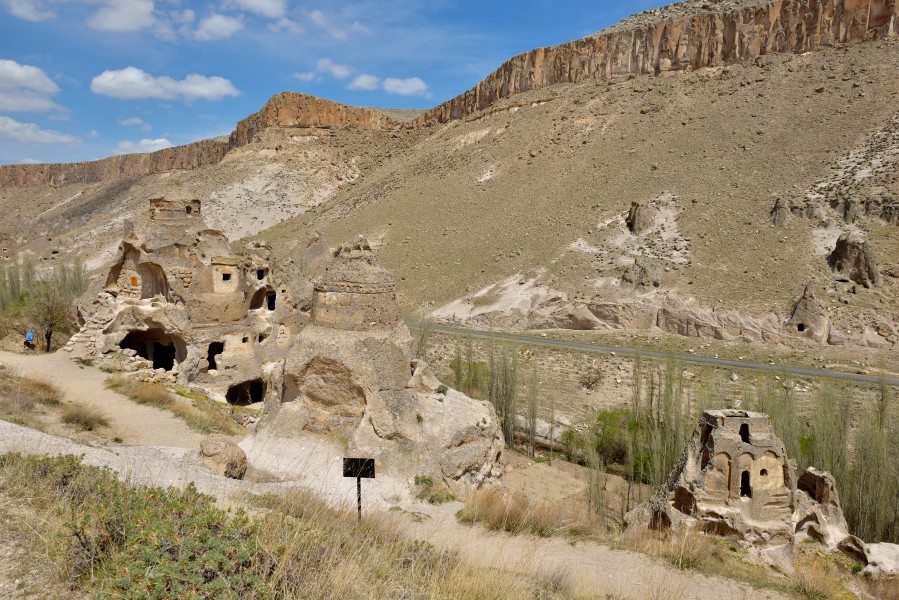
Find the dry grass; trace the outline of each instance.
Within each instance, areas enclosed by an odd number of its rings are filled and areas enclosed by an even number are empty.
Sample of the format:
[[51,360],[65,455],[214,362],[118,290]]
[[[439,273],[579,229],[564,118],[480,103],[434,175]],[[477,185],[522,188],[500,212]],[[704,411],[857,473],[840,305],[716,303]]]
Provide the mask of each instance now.
[[802,596],[811,600],[825,600],[851,598],[855,597],[844,588],[838,567],[833,561],[821,556],[814,556],[796,562],[793,579],[793,589]]
[[570,505],[560,506],[545,502],[534,503],[522,494],[506,494],[494,488],[488,488],[475,491],[466,498],[464,506],[458,516],[461,521],[467,523],[480,523],[490,529],[515,533],[531,533],[542,537],[546,537],[561,533],[579,534],[599,530],[599,522],[581,507]]
[[0,372],[0,417],[12,422],[28,427],[40,430],[45,430],[44,423],[37,416],[42,412],[40,407],[56,407],[60,405],[62,398],[62,392],[57,388],[48,382],[21,377],[8,372]]
[[75,404],[68,404],[62,409],[61,418],[64,423],[74,425],[86,431],[93,431],[99,427],[108,425],[108,422],[102,412],[97,409]]
[[[130,597],[232,597],[328,599],[335,598],[430,598],[472,600],[572,599],[570,574],[564,568],[534,576],[510,570],[507,565],[473,564],[428,543],[404,536],[395,516],[382,513],[367,516],[358,522],[354,511],[336,510],[308,492],[297,491],[282,497],[272,495],[250,498],[257,516],[249,517],[216,509],[212,498],[200,495],[193,489],[181,490],[128,487],[108,471],[80,466],[77,457],[29,458],[9,454],[0,456],[0,491],[15,497],[37,515],[50,515],[41,524],[43,551],[57,567],[55,575],[85,595]],[[120,519],[141,522],[141,527],[121,527]],[[191,531],[189,544],[179,532]],[[172,555],[191,556],[185,560],[172,560]],[[202,535],[192,530],[202,525]]]
[[171,392],[161,384],[140,382],[119,372],[110,376],[106,381],[107,387],[127,396],[140,404],[152,406],[166,410],[180,418],[191,428],[202,433],[222,433],[237,435],[246,432],[239,424],[221,411],[216,403],[192,395],[181,398]]
[[887,578],[889,579],[865,580],[864,586],[870,595],[880,600],[899,600],[899,578]]

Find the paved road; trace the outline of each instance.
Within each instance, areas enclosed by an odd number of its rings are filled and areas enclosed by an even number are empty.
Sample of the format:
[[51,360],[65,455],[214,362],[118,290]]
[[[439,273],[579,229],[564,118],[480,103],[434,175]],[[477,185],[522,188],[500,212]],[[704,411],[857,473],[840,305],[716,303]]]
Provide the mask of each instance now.
[[[883,383],[893,386],[899,386],[899,379],[824,369],[819,369],[779,364],[760,363],[690,354],[673,353],[634,348],[605,345],[595,343],[553,339],[536,335],[486,331],[434,324],[429,326],[432,331],[443,334],[458,335],[558,348],[562,349],[591,352],[613,352],[617,354],[630,355],[664,359],[673,359],[696,363],[813,377],[821,377],[870,383]],[[413,328],[419,327],[415,324],[409,325]]]

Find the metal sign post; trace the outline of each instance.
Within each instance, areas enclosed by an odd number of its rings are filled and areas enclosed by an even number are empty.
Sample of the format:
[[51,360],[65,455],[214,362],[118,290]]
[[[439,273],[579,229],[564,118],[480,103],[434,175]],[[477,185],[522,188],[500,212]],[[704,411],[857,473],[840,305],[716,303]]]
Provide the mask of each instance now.
[[357,497],[358,519],[361,520],[361,510],[362,506],[361,497],[361,478],[375,478],[375,464],[373,458],[343,458],[343,477],[355,477],[357,481]]

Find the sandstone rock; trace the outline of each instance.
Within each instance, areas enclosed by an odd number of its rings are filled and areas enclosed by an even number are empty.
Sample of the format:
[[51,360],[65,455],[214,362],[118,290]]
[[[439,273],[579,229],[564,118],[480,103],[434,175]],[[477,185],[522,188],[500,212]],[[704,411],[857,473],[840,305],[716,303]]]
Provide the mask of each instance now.
[[802,296],[797,302],[791,316],[784,325],[788,332],[812,339],[822,343],[827,341],[831,331],[829,318],[824,308],[815,296],[813,286],[809,283],[805,288]]
[[653,227],[655,216],[655,210],[645,201],[640,202],[634,201],[631,205],[626,220],[627,227],[633,235],[642,235]]
[[1,361],[0,362],[0,370],[2,370],[6,368],[5,364]]
[[411,360],[411,367],[413,371],[412,377],[406,387],[414,390],[418,392],[428,393],[436,391],[441,386],[440,382],[433,373],[429,365],[423,360],[419,359]]
[[866,553],[867,565],[863,572],[868,574],[885,577],[899,577],[899,545],[890,543],[873,543],[866,545]]
[[737,410],[705,411],[677,466],[666,481],[651,498],[624,516],[627,527],[652,527],[658,529],[674,529],[691,526],[722,535],[732,535],[756,545],[780,545],[790,543],[792,538],[791,517],[793,510],[792,491],[795,486],[794,464],[788,460],[783,443],[774,435],[767,415]]
[[[834,477],[828,472],[819,471],[810,466],[797,482],[796,507],[793,517],[796,540],[800,541],[805,537],[811,537],[823,543],[831,550],[835,550],[849,536],[848,525],[843,514]],[[860,542],[851,539],[846,545],[847,549],[858,546]]]
[[235,479],[242,479],[247,469],[247,458],[243,449],[226,437],[220,434],[212,434],[202,441],[200,449],[200,461],[211,470],[220,475]]
[[867,287],[877,286],[881,284],[881,277],[877,267],[873,249],[869,243],[861,237],[854,234],[844,233],[838,238],[835,248],[828,258],[828,264],[836,275],[863,285]]
[[790,216],[791,210],[789,201],[783,198],[777,198],[771,212],[771,221],[775,226],[782,227],[786,227],[790,222]]
[[633,263],[627,267],[622,276],[622,282],[631,286],[637,291],[642,292],[648,292],[660,287],[662,278],[662,270],[659,265],[649,261],[642,257],[637,257]]

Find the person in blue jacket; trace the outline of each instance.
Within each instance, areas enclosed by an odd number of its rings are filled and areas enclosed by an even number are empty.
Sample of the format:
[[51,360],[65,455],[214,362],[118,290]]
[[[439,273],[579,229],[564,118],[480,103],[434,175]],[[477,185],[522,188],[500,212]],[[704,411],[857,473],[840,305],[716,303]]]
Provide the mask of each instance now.
[[26,350],[34,349],[34,344],[33,342],[34,338],[34,334],[33,330],[28,330],[25,335],[25,339],[24,344]]

